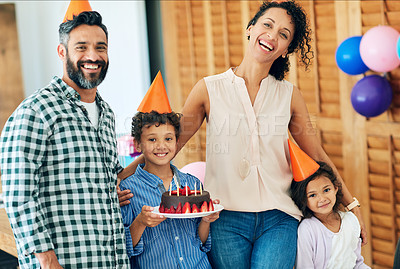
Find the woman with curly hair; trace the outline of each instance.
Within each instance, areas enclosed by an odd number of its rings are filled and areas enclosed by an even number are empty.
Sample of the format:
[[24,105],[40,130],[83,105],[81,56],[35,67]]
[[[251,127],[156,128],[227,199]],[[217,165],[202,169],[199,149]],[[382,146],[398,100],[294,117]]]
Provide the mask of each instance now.
[[[311,49],[311,33],[305,12],[295,1],[267,1],[262,4],[258,12],[249,22],[246,33],[249,42],[243,59],[239,66],[231,68],[224,73],[204,78],[196,84],[189,95],[182,112],[182,134],[179,142],[181,147],[198,129],[205,118],[207,122],[207,142],[205,188],[222,202],[226,210],[222,211],[219,219],[211,225],[212,246],[210,260],[214,268],[293,268],[295,263],[298,222],[303,215],[291,199],[289,192],[292,179],[287,142],[288,130],[302,149],[314,159],[323,161],[334,167],[319,143],[309,117],[305,102],[298,88],[283,79],[289,70],[289,54],[296,52],[307,69],[313,56]],[[344,197],[343,202],[347,205],[353,202],[353,198],[340,177],[339,179],[343,186]],[[355,208],[356,214],[361,218],[359,209]]]
[[[289,192],[292,176],[287,140],[289,130],[292,136],[302,149],[313,159],[323,161],[334,167],[319,143],[309,117],[305,102],[298,88],[283,79],[289,68],[289,54],[296,52],[307,69],[313,56],[311,49],[311,33],[305,12],[295,1],[265,1],[248,25],[245,33],[249,41],[242,61],[239,66],[231,68],[223,73],[201,79],[194,87],[188,97],[183,109],[181,122],[182,130],[178,148],[182,148],[185,144],[197,131],[206,118],[207,124],[207,141],[205,187],[226,208],[220,213],[220,218],[211,225],[212,246],[210,260],[214,268],[293,268],[296,256],[297,228],[302,214],[290,197]],[[352,203],[352,196],[340,178],[343,187],[344,203]],[[359,209],[355,207],[354,212],[362,222]]]

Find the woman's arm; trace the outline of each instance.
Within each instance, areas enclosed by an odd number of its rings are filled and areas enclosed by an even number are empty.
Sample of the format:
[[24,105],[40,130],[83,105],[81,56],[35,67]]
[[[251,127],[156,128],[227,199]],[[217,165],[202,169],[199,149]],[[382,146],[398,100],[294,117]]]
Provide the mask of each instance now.
[[178,152],[197,131],[201,126],[205,118],[208,117],[210,104],[209,102],[209,98],[206,86],[204,79],[202,79],[196,83],[189,95],[185,103],[182,111],[181,128],[181,133],[178,142]]
[[[315,160],[326,162],[335,172],[342,185],[343,201],[345,207],[353,201],[353,197],[344,182],[333,163],[323,149],[316,135],[316,131],[312,125],[305,102],[298,88],[294,86],[291,104],[291,110],[292,116],[289,125],[290,132],[293,137],[302,150]],[[364,222],[359,208],[355,207],[352,211],[358,218],[361,226],[361,235],[364,246],[367,242],[367,234]]]
[[135,173],[136,169],[139,164],[144,163],[144,159],[143,155],[140,155],[131,163],[126,167],[118,174],[118,178],[120,179],[124,179]]

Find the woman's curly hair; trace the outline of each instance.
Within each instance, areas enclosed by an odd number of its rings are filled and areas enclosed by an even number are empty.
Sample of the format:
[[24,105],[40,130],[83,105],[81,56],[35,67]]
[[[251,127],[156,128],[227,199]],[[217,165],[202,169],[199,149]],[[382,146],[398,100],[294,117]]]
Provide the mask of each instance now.
[[[276,1],[270,0],[265,2],[260,6],[259,10],[253,18],[249,22],[246,29],[248,29],[251,25],[255,25],[260,17],[263,16],[266,11],[271,8],[281,8],[286,10],[287,14],[291,16],[294,23],[295,29],[293,39],[288,48],[288,54],[294,52],[299,53],[299,61],[305,65],[305,69],[308,70],[311,63],[311,60],[314,56],[311,45],[311,31],[306,14],[303,8],[292,0],[282,1]],[[273,76],[278,80],[283,80],[289,69],[290,63],[288,57],[280,57],[274,61],[269,72]]]
[[342,190],[342,186],[336,176],[331,167],[324,162],[317,162],[320,166],[318,170],[313,174],[304,180],[297,182],[293,180],[291,184],[291,198],[295,203],[302,213],[304,218],[309,218],[313,216],[313,212],[307,207],[307,194],[306,190],[308,185],[311,181],[323,176],[329,179],[332,183],[334,187],[338,189],[336,196],[336,201],[332,211],[338,212],[339,208],[342,203],[343,195]]
[[173,112],[161,114],[153,110],[149,113],[138,112],[132,119],[131,135],[139,144],[141,140],[142,131],[144,127],[149,127],[153,125],[157,126],[157,127],[163,124],[169,123],[174,127],[176,139],[178,139],[181,131],[180,124],[180,120],[183,114]]

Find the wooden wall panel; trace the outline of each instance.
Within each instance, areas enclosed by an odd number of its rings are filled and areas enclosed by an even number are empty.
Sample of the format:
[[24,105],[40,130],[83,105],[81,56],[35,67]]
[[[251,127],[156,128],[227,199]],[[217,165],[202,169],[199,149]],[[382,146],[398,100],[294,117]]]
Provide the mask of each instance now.
[[[400,112],[398,99],[400,74],[399,68],[398,68],[386,74],[392,85],[394,96],[394,100],[390,109],[378,117],[367,119],[367,127],[366,129],[368,157],[368,169],[370,200],[370,215],[372,247],[372,262],[376,267],[383,268],[392,268],[394,251],[398,240],[400,231],[399,222],[400,215],[397,209],[400,203],[399,189],[396,184],[398,175],[397,167],[399,163],[398,156],[398,144],[400,140],[398,129],[398,124],[400,117]],[[378,25],[388,25],[399,30],[400,6],[398,1],[389,1],[361,1],[362,23],[362,34],[374,27]]]
[[14,4],[0,4],[0,73],[0,130],[1,130],[8,118],[18,105],[22,101],[24,97],[21,66],[20,67],[20,60],[19,47]]
[[[312,37],[315,56],[310,70],[305,71],[303,66],[298,63],[296,56],[290,56],[291,70],[286,79],[298,86],[307,104],[312,123],[317,129],[321,144],[336,166],[351,192],[359,199],[370,241],[362,250],[366,262],[374,268],[383,269],[391,268],[395,246],[400,233],[400,67],[386,74],[392,86],[394,96],[392,104],[388,111],[375,118],[366,118],[356,113],[352,107],[350,97],[352,86],[364,76],[350,76],[340,71],[336,66],[335,55],[336,48],[345,39],[351,36],[361,35],[376,25],[389,25],[400,31],[400,1],[384,0],[360,0],[344,1],[322,0],[298,1],[307,12],[313,32]],[[227,68],[239,65],[246,47],[245,28],[248,22],[257,11],[261,1],[232,0],[220,1],[201,1],[162,1],[163,16],[175,16],[174,23],[164,24],[164,30],[172,34],[164,35],[164,42],[172,49],[166,61],[167,71],[167,78],[173,77],[175,82],[168,79],[167,88],[174,90],[172,103],[175,111],[180,111],[188,94],[195,83],[204,76],[224,72]],[[194,161],[205,161],[205,125],[201,130],[192,138],[175,160],[178,167]],[[375,73],[370,71],[366,74]]]

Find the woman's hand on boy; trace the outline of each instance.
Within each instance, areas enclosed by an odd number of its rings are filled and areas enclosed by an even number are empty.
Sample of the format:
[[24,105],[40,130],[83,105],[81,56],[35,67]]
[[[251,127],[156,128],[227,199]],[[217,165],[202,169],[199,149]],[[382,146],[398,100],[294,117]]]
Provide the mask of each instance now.
[[153,208],[155,207],[147,206],[146,205],[142,207],[142,209],[141,213],[137,216],[137,220],[143,225],[147,227],[154,227],[156,226],[166,219],[166,217],[151,212],[155,209]]
[[133,195],[129,189],[121,191],[118,185],[117,189],[117,193],[120,207],[124,206],[130,203],[129,199],[133,197]]
[[119,187],[121,180],[122,179],[118,177],[117,180],[117,184],[116,188],[119,202],[120,206],[121,207],[126,205],[130,203],[129,199],[133,197],[133,195],[129,189],[128,189],[121,191],[120,187]]

